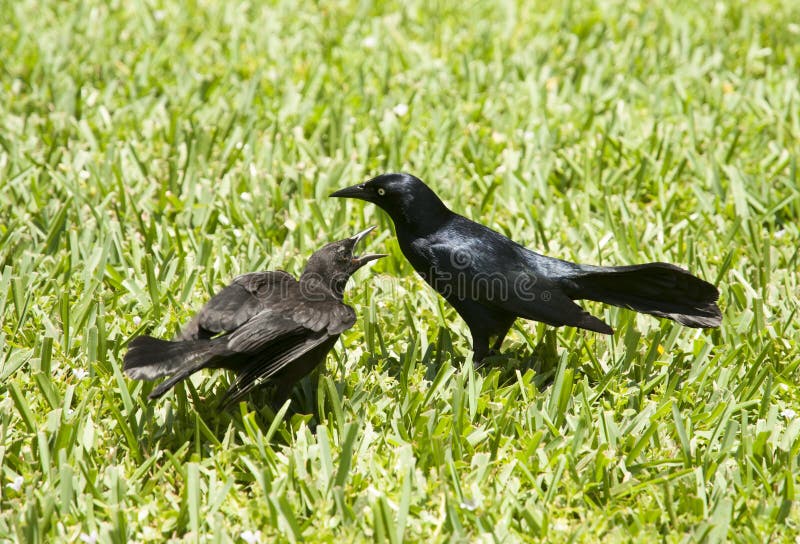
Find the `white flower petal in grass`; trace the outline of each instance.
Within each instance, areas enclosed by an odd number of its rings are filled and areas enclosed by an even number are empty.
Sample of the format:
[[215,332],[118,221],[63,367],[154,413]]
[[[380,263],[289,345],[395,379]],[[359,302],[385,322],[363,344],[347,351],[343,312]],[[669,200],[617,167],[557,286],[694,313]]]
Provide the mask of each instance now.
[[242,232],[240,229],[236,228],[234,228],[233,231],[232,231],[235,238],[241,238],[242,234]]
[[790,408],[786,408],[788,409],[784,409],[781,413],[782,417],[789,420],[793,419],[798,416],[797,415],[796,411]]
[[81,180],[87,180],[89,179],[91,175],[90,172],[84,169],[79,172],[79,176]]
[[[240,199],[245,202],[249,202],[253,200],[252,199],[251,193],[247,192],[242,192],[240,195]],[[252,163],[251,166],[253,166]]]
[[562,519],[557,519],[552,523],[552,527],[555,531],[564,532],[569,531],[570,527],[566,521]]
[[21,489],[24,482],[23,476],[19,475],[17,476],[16,476],[12,482],[7,484],[7,487],[15,491],[15,492],[19,492]]
[[377,45],[377,38],[374,36],[366,36],[362,41],[362,46],[365,48],[370,49],[374,49]]
[[141,323],[141,317],[137,315],[138,316],[134,316],[132,320],[134,325],[138,327]]
[[404,103],[398,103],[392,110],[393,112],[396,116],[401,117],[405,116],[408,113],[409,109],[408,105]]
[[261,532],[257,530],[254,532],[249,530],[245,530],[240,535],[241,539],[245,541],[248,544],[255,544],[261,542]]
[[87,370],[83,368],[77,367],[72,369],[72,373],[75,378],[79,380],[81,380],[85,379],[88,375],[89,374]]
[[98,534],[96,530],[93,530],[90,534],[82,533],[79,538],[83,542],[87,544],[96,544],[98,538]]
[[223,225],[223,226],[227,226],[231,223],[230,222],[229,218],[224,214],[219,214],[218,219],[219,223]]

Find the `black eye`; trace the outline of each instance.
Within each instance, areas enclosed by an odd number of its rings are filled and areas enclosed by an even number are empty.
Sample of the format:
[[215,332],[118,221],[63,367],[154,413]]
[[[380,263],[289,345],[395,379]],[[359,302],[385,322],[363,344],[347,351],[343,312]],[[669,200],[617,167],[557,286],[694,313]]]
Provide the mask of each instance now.
[[384,196],[386,192],[384,188],[378,188],[377,192],[379,196]]

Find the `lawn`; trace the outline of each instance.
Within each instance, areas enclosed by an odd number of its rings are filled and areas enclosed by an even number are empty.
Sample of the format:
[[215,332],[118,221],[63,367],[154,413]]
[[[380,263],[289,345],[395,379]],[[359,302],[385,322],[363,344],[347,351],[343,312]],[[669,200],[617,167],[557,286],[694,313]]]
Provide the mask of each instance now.
[[[611,0],[552,2],[233,2],[0,0],[0,407],[0,542],[361,542],[721,542],[795,542],[800,526],[800,326],[798,320],[800,221],[800,3],[775,0],[683,2]],[[491,367],[473,371],[468,330],[455,312],[416,276],[399,251],[389,219],[372,205],[326,198],[331,191],[398,169],[424,178],[452,208],[548,255],[595,264],[630,264],[655,260],[677,263],[720,286],[723,326],[708,332],[590,302],[585,306],[615,327],[614,336],[518,321]],[[317,379],[306,379],[276,415],[263,392],[228,412],[217,407],[231,377],[220,371],[201,372],[156,403],[146,401],[153,384],[130,381],[120,371],[127,342],[140,333],[170,336],[211,294],[242,272],[279,268],[298,274],[313,249],[371,225],[379,226],[366,247],[391,255],[354,275],[345,296],[359,320],[339,341]]]

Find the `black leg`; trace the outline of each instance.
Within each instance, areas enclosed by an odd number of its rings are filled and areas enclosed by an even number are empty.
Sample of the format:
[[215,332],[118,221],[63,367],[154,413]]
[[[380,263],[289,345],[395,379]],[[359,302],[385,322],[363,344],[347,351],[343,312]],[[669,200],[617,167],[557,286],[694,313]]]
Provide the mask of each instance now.
[[489,339],[487,335],[483,334],[478,335],[474,332],[472,332],[473,348],[473,367],[478,368],[489,351]]
[[509,330],[511,325],[510,324],[504,328],[501,332],[497,334],[495,341],[492,347],[492,352],[499,353],[502,344]]
[[293,384],[287,384],[277,380],[273,385],[271,393],[270,405],[274,413],[277,413],[286,401],[290,398],[293,391]]

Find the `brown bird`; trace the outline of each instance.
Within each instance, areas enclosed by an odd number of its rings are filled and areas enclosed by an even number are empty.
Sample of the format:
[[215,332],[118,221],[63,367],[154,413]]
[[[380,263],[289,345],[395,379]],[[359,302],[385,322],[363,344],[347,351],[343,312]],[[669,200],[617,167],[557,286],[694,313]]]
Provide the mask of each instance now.
[[299,281],[285,271],[265,271],[241,275],[218,293],[189,321],[177,337],[170,341],[141,335],[132,341],[124,358],[124,371],[131,379],[150,380],[170,376],[150,393],[149,399],[159,398],[176,384],[197,371],[206,368],[224,368],[235,372],[238,376],[225,395],[224,404],[230,405],[237,402],[255,388],[268,382],[276,385],[276,394],[287,399],[296,382],[308,374],[322,362],[342,332],[352,327],[356,320],[355,310],[342,302],[345,285],[352,274],[367,263],[386,255],[380,254],[355,255],[354,248],[375,227],[371,227],[351,237],[328,244],[311,255]]

